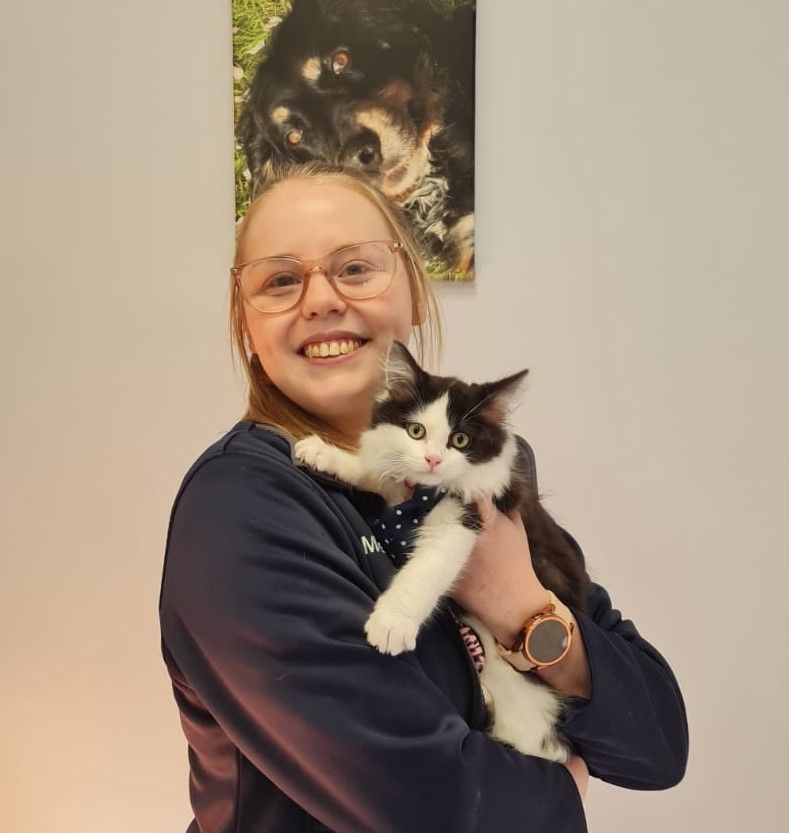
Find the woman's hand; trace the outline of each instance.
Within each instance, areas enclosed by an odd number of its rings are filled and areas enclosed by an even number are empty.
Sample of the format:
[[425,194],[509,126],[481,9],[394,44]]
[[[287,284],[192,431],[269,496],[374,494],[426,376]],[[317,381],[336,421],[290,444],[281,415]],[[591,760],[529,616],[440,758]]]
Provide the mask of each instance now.
[[[536,576],[531,560],[526,530],[519,514],[509,517],[497,510],[489,498],[478,500],[484,527],[469,558],[469,562],[450,595],[470,613],[478,617],[500,643],[506,646],[513,645],[526,620],[545,607],[549,599],[547,591]],[[590,700],[592,696],[591,677],[586,650],[578,624],[571,610],[558,600],[556,612],[573,626],[573,636],[569,652],[559,663],[534,671],[541,679],[561,693]]]
[[564,764],[570,773],[574,780],[578,789],[582,801],[584,801],[587,794],[589,777],[588,768],[583,758],[577,755],[571,755]]
[[463,573],[451,593],[451,597],[470,613],[478,617],[502,644],[509,645],[514,641],[523,622],[546,604],[549,596],[533,570],[526,531],[519,513],[510,517],[497,510],[489,497],[479,499],[478,503],[484,526]]

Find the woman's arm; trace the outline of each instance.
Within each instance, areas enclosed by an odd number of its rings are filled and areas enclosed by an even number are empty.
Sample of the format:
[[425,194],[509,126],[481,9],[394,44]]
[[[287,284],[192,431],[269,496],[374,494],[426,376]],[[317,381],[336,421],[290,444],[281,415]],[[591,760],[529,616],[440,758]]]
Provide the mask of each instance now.
[[[575,627],[571,653],[556,666],[536,672],[548,683],[571,698],[563,731],[585,760],[592,775],[618,785],[638,789],[663,789],[677,784],[684,775],[688,753],[688,729],[685,708],[679,687],[667,662],[612,605],[606,590],[592,583],[587,614],[561,606],[561,612],[572,619]],[[473,552],[467,570],[451,595],[467,610],[479,617],[503,645],[511,644],[525,621],[545,605],[547,594],[534,573],[522,520],[519,516],[507,517],[486,502],[481,505],[486,528]],[[565,534],[583,561],[583,555],[573,537]]]
[[363,627],[378,592],[343,548],[343,527],[317,486],[284,462],[227,453],[204,464],[183,491],[172,520],[161,600],[161,622],[165,649],[182,676],[240,752],[300,806],[336,833],[389,833],[418,830],[422,833],[469,833],[494,829],[498,833],[585,833],[583,806],[573,779],[565,766],[515,752],[470,727],[425,672],[413,651],[396,657],[382,655],[366,643]]
[[[485,529],[478,540],[467,567],[452,593],[453,598],[482,620],[501,644],[509,646],[514,642],[525,621],[545,606],[549,596],[535,574],[531,561],[526,530],[519,515],[509,517],[496,509],[489,498],[483,498],[478,502]],[[551,685],[563,694],[589,699],[591,695],[591,677],[584,643],[581,638],[574,638],[571,643],[571,650],[561,663],[538,673]],[[560,602],[557,611],[568,621],[573,623],[575,634],[579,634],[578,625],[572,611]]]
[[607,590],[592,583],[587,614],[574,611],[589,660],[592,694],[589,700],[571,701],[563,730],[586,761],[592,775],[614,784],[634,789],[664,789],[677,785],[684,776],[688,759],[689,743],[687,716],[680,688],[668,663],[654,647],[641,637],[632,621],[623,619],[619,611],[613,608]]

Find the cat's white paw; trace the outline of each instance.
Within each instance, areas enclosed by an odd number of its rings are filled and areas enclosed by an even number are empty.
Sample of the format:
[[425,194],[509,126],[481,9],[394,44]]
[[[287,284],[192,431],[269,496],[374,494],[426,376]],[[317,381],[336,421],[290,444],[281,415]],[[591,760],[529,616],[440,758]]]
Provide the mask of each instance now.
[[373,612],[368,619],[364,627],[368,642],[380,652],[392,655],[397,655],[405,651],[414,650],[419,629],[421,623],[401,611],[395,609],[383,595],[378,601]]
[[332,447],[318,435],[309,435],[295,443],[293,450],[294,457],[317,471],[332,473]]

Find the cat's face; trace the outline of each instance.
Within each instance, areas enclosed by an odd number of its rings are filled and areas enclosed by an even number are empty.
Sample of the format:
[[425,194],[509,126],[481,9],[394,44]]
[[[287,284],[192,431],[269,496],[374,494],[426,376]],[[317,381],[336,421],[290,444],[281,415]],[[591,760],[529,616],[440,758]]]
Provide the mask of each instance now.
[[377,460],[394,479],[429,486],[449,486],[468,478],[475,467],[498,458],[509,435],[507,420],[512,398],[527,370],[490,384],[468,384],[455,378],[430,375],[421,369],[404,346],[396,341],[392,347],[386,369],[387,391],[377,400],[367,441],[374,443]]

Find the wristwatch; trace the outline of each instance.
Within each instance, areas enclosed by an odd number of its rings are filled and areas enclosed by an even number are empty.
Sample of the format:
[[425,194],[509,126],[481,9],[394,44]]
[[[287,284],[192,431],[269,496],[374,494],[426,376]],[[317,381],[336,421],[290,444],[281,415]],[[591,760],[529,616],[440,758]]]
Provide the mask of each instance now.
[[496,640],[496,647],[499,654],[519,671],[532,671],[554,665],[563,659],[569,651],[572,643],[573,623],[567,621],[556,613],[557,599],[552,592],[548,590],[549,602],[545,607],[526,621],[512,646],[507,648]]

